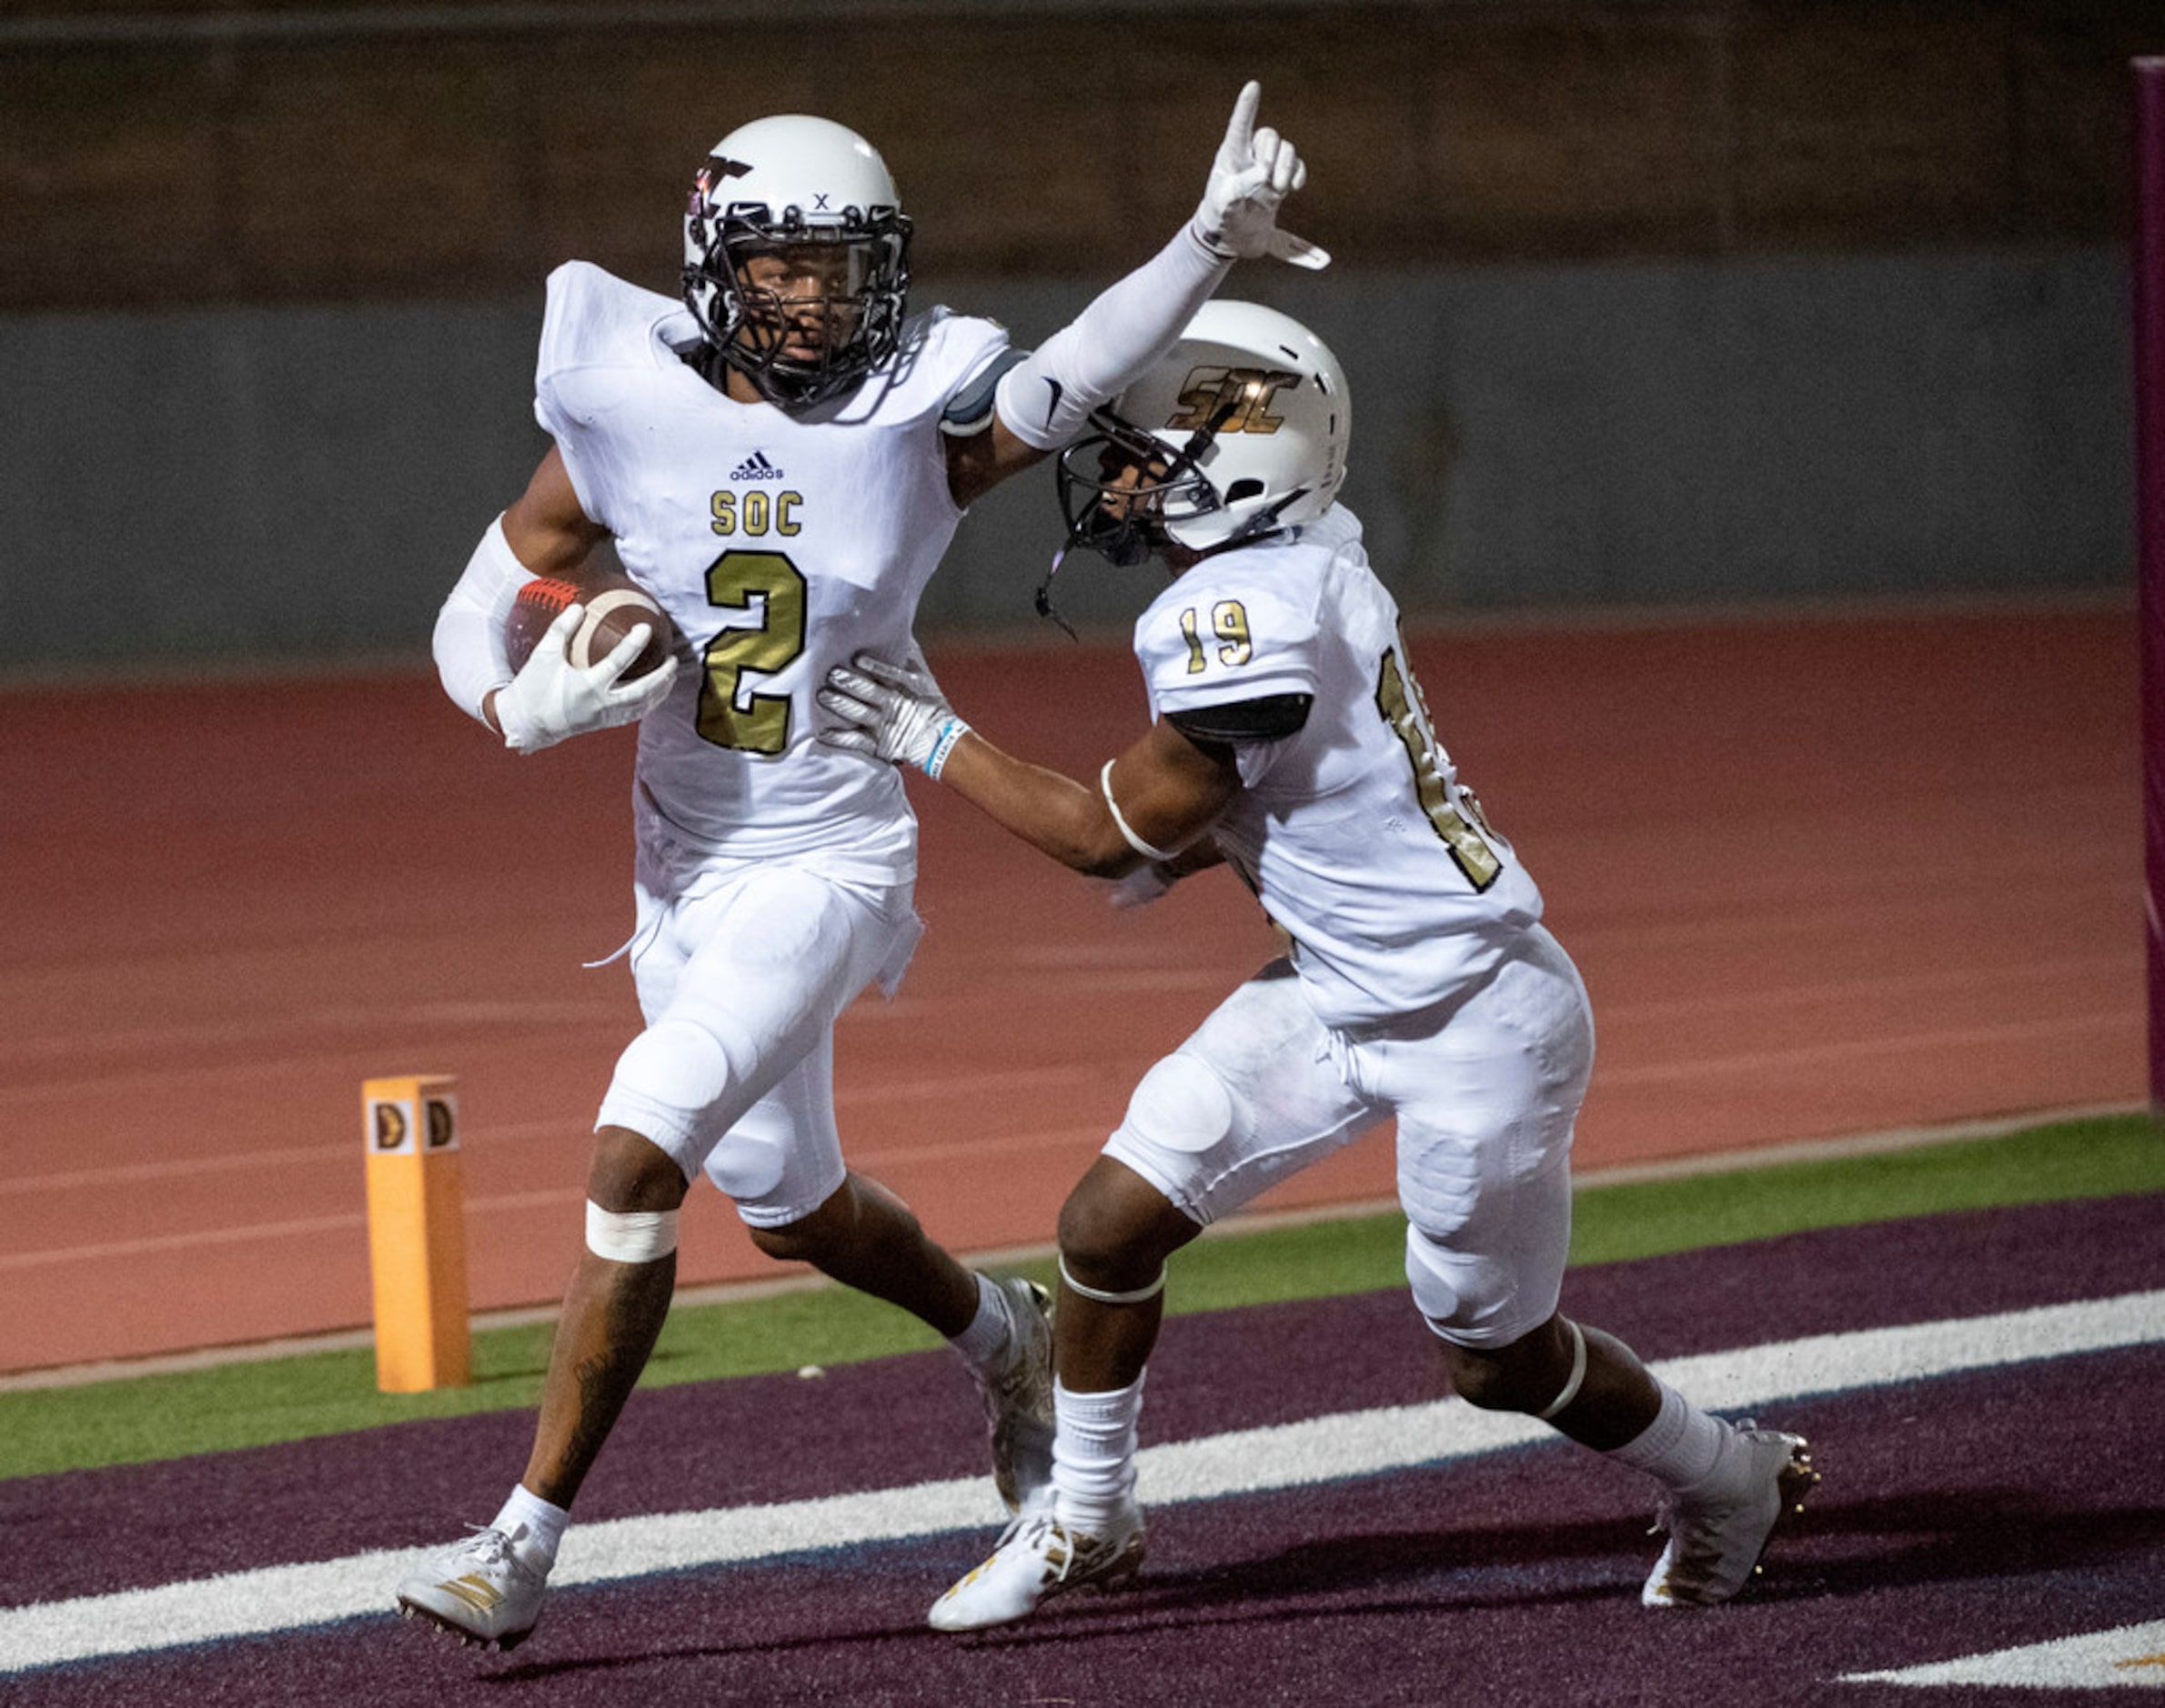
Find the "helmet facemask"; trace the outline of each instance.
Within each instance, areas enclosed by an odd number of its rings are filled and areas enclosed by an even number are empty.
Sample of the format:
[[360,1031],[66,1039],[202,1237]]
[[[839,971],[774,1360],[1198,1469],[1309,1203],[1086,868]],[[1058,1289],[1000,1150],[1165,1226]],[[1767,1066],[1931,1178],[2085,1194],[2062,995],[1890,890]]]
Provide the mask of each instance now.
[[[1139,566],[1152,556],[1188,550],[1174,532],[1223,509],[1223,499],[1203,468],[1224,416],[1222,412],[1175,445],[1171,437],[1145,431],[1105,407],[1092,417],[1099,431],[1063,448],[1055,463],[1056,485],[1069,532],[1036,594],[1037,612],[1074,634],[1052,606],[1050,585],[1069,551],[1080,547],[1093,551],[1121,569]],[[1241,527],[1223,541],[1238,544],[1270,527]]]
[[1039,613],[1051,617],[1050,583],[1068,552],[1080,545],[1124,568],[1161,555],[1176,575],[1205,556],[1302,528],[1331,509],[1344,476],[1350,418],[1344,375],[1334,356],[1314,334],[1281,312],[1257,305],[1215,298],[1198,308],[1177,344],[1092,417],[1095,433],[1064,450],[1056,463],[1058,491],[1068,534],[1038,594]]
[[1170,546],[1197,551],[1242,544],[1282,528],[1281,512],[1309,494],[1304,486],[1279,494],[1274,502],[1232,514],[1266,494],[1264,481],[1236,475],[1223,490],[1212,473],[1221,433],[1254,399],[1253,388],[1227,387],[1192,433],[1153,433],[1103,408],[1093,417],[1101,431],[1066,448],[1059,458],[1056,478],[1069,529],[1067,546],[1092,548],[1118,567],[1132,567]]
[[[1120,568],[1133,568],[1171,543],[1164,525],[1170,516],[1190,516],[1218,507],[1218,497],[1187,447],[1179,448],[1103,409],[1093,417],[1100,430],[1062,450],[1056,467],[1056,485],[1068,527],[1066,547],[1089,548]],[[1206,433],[1194,437],[1207,443]]]
[[684,271],[684,296],[714,356],[745,376],[760,396],[783,409],[804,409],[852,389],[896,348],[906,313],[911,221],[892,206],[845,207],[836,216],[809,219],[793,205],[778,216],[764,203],[730,203],[712,216],[704,211],[710,180],[702,171],[688,223],[692,255]]

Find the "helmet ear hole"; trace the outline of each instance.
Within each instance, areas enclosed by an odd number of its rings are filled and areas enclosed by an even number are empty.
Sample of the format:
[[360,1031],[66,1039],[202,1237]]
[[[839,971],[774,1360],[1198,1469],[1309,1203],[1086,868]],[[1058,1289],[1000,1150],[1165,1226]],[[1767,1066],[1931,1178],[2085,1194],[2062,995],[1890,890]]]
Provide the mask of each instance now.
[[1262,496],[1265,489],[1264,484],[1261,479],[1251,477],[1235,480],[1228,487],[1224,496],[1224,502],[1229,505]]

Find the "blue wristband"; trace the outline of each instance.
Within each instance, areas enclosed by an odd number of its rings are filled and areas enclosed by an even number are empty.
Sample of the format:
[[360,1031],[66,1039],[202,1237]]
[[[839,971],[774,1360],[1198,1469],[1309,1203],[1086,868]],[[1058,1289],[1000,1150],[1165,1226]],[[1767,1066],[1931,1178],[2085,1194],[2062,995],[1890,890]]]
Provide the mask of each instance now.
[[970,732],[970,726],[959,718],[951,715],[936,738],[931,750],[924,761],[921,768],[927,776],[937,781],[950,755],[962,738]]

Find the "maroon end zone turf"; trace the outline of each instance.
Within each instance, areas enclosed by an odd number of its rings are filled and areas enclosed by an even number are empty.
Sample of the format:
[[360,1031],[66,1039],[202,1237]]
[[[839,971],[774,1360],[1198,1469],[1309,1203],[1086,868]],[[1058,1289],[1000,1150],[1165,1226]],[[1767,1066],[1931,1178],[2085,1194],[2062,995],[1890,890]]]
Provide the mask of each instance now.
[[[1636,1590],[1656,1551],[1644,1485],[1597,1459],[1551,1444],[1400,1473],[1160,1510],[1143,1588],[1059,1602],[1026,1626],[961,1642],[921,1628],[931,1597],[990,1543],[991,1530],[564,1592],[518,1656],[486,1659],[443,1650],[390,1618],[7,1678],[1,1696],[29,1708],[117,1703],[1918,1703],[1915,1693],[1836,1683],[1838,1676],[2154,1619],[2165,1571],[2165,1469],[2153,1447],[2165,1392],[2165,1349],[2156,1345],[1806,1399],[1768,1420],[1809,1434],[1829,1478],[1754,1597],[1717,1614],[1646,1613]],[[0,1482],[0,1605],[56,1599],[270,1562],[441,1542],[459,1520],[484,1521],[524,1455],[526,1417],[431,1423],[165,1465]],[[1622,1331],[1656,1358],[1820,1333],[2021,1309],[2155,1288],[2165,1276],[2165,1203],[2153,1197],[1947,1216],[1574,1271],[1566,1308]],[[975,1403],[943,1352],[835,1371],[817,1383],[780,1376],[639,1395],[581,1503],[584,1518],[795,1497],[973,1472],[981,1458]],[[1153,1370],[1148,1442],[1434,1396],[1435,1368],[1405,1301],[1391,1293],[1175,1320]]]

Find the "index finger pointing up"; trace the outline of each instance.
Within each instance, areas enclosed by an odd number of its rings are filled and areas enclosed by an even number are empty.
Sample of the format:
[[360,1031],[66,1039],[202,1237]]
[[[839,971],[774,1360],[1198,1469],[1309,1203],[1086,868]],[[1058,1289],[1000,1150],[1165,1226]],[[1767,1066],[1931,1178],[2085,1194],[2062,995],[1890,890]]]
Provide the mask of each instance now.
[[1245,156],[1251,148],[1254,122],[1260,101],[1260,83],[1252,79],[1244,85],[1238,96],[1225,134],[1225,146]]

